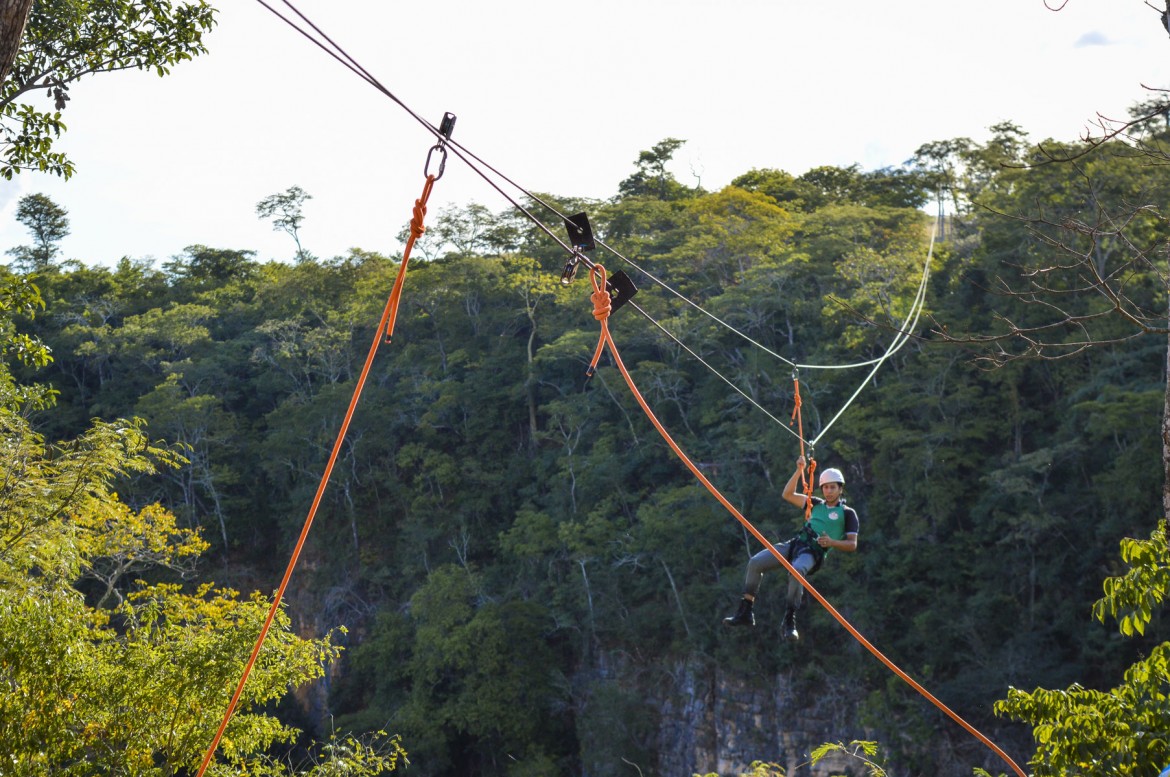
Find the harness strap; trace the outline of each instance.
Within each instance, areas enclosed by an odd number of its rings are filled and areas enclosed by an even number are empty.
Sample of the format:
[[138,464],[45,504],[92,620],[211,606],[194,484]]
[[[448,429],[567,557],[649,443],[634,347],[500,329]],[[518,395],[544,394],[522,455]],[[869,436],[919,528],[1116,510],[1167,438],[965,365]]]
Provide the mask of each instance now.
[[807,573],[806,577],[810,577],[821,568],[827,551],[816,542],[816,535],[806,523],[802,528],[800,533],[790,539],[787,544],[788,546],[787,559],[791,564],[802,549],[808,551],[814,558],[814,567]]

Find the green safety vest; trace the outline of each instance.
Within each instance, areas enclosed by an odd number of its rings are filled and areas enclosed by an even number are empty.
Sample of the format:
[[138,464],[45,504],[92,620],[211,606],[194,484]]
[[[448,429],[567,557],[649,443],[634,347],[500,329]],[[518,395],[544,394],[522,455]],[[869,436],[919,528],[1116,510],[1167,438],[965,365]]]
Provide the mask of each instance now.
[[[823,503],[814,504],[808,523],[809,527],[819,535],[826,535],[835,540],[843,540],[846,534],[845,525],[845,505],[839,501],[836,506],[830,507]],[[824,548],[826,553],[832,548]]]

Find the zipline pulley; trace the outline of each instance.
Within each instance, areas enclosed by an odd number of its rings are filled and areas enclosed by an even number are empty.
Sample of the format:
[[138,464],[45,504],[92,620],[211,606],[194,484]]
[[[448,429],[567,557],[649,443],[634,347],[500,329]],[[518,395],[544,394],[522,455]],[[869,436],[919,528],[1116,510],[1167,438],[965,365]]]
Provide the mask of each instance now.
[[584,258],[581,254],[574,252],[566,263],[561,276],[561,281],[562,285],[569,285],[574,280],[579,262]]
[[441,178],[445,170],[447,155],[446,145],[452,134],[457,116],[447,111],[442,120],[438,131],[441,136],[436,144],[429,150],[424,168],[424,177],[430,177],[431,158],[434,152],[439,151],[441,155],[438,172],[434,177],[436,181]]

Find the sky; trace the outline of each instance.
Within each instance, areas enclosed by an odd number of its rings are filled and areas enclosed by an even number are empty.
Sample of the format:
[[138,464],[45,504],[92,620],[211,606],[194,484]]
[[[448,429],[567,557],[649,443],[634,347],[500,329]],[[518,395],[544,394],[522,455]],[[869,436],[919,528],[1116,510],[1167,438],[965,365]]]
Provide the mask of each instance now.
[[[634,169],[639,153],[668,137],[685,140],[670,169],[680,181],[715,191],[752,168],[776,168],[798,175],[815,166],[859,164],[865,170],[901,165],[924,143],[963,136],[986,141],[989,126],[1010,119],[1033,139],[1076,140],[1102,115],[1125,119],[1128,107],[1170,84],[1170,38],[1146,0],[983,0],[971,3],[918,0],[795,2],[788,0],[600,0],[571,4],[547,0],[419,0],[295,0],[294,5],[416,114],[437,125],[446,111],[457,115],[454,139],[528,191],[607,200]],[[62,256],[88,265],[112,266],[124,257],[161,264],[191,245],[255,251],[256,259],[290,261],[296,252],[292,238],[256,216],[256,203],[295,185],[309,193],[299,237],[305,249],[322,258],[345,255],[352,247],[392,254],[402,250],[397,238],[422,190],[432,135],[404,110],[305,39],[256,0],[211,0],[220,9],[217,28],[205,38],[210,53],[176,66],[167,78],[140,72],[102,74],[74,83],[63,117],[69,129],[57,144],[78,166],[70,181],[28,172],[0,184],[0,253],[33,240],[13,216],[20,196],[43,192],[69,212],[71,234],[61,242]],[[427,223],[444,209],[477,203],[502,213],[510,203],[453,155],[431,194]],[[282,0],[265,1],[288,13]]]

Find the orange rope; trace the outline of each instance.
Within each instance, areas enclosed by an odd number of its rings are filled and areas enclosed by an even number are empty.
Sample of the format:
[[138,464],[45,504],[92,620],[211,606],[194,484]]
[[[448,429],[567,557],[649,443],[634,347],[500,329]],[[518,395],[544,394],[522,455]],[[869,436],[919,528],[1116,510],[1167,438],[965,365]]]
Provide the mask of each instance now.
[[[816,465],[815,458],[809,456],[807,471],[803,468],[800,474],[801,486],[806,500],[805,505],[804,516],[806,523],[810,520],[813,503],[811,498],[814,488]],[[805,457],[805,439],[803,433],[803,428],[801,411],[802,403],[799,380],[795,372],[793,376],[794,386],[794,406],[792,418],[796,421],[798,429],[798,438],[800,442],[801,457]]]
[[806,482],[804,495],[806,499],[805,506],[805,521],[808,522],[811,517],[811,511],[813,502],[811,497],[815,489],[814,485],[815,481],[816,463],[815,459],[810,459],[808,463],[808,473]]
[[805,439],[803,433],[803,428],[801,412],[802,404],[802,399],[800,393],[800,387],[799,380],[796,374],[793,374],[794,390],[794,409],[791,417],[790,426],[794,420],[797,425],[797,432],[800,445],[800,452],[803,457],[805,450]]
[[425,231],[423,223],[426,213],[426,204],[437,177],[433,175],[428,175],[420,198],[416,200],[410,225],[410,234],[404,252],[403,259],[379,327],[379,331],[385,331],[385,342],[390,343],[396,321],[399,300],[405,279],[405,271],[411,250],[415,242]]
[[384,332],[388,342],[393,329],[410,254],[416,239],[424,233],[422,221],[426,211],[426,207],[436,176],[428,175],[420,198],[416,201],[408,238],[393,289],[387,302],[339,432],[304,524],[281,582],[276,592],[259,635],[227,709],[197,773],[197,777],[203,777],[225,732],[227,726],[236,709],[248,678],[270,629],[308,535],[345,438]]
[[[604,345],[608,345],[610,351],[631,392],[651,422],[676,455],[717,500],[751,533],[849,633],[888,668],[1006,762],[1019,777],[1027,777],[1024,771],[994,743],[930,693],[883,654],[847,621],[790,563],[718,490],[675,442],[659,421],[639,391],[622,361],[607,325],[608,307],[608,293],[604,291],[606,275],[604,267],[599,264],[592,266],[590,278],[595,292],[591,296],[594,303],[594,316],[601,323],[601,333],[598,347],[589,370],[594,370]],[[599,306],[600,296],[605,295],[604,306]]]

